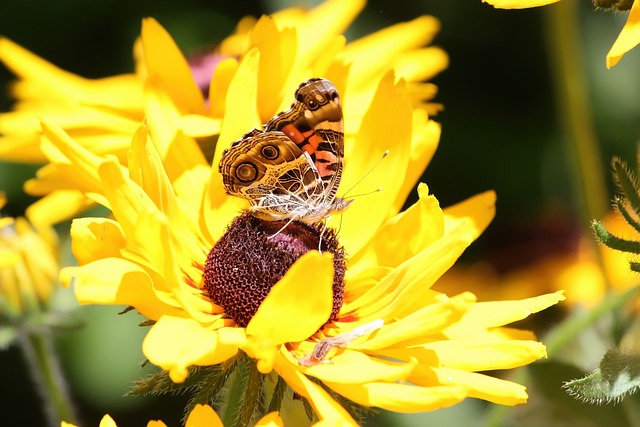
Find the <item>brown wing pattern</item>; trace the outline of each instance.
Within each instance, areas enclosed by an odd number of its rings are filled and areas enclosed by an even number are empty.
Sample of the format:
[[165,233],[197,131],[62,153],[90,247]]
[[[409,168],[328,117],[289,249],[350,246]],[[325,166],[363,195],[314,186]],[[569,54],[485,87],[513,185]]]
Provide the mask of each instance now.
[[319,221],[333,213],[343,211],[352,202],[336,197],[342,173],[344,150],[344,139],[342,113],[339,95],[333,84],[324,79],[313,79],[300,85],[295,94],[295,100],[290,109],[277,115],[266,124],[264,131],[254,129],[235,142],[224,152],[219,167],[227,193],[250,200],[254,215],[268,220],[297,219],[312,223]]

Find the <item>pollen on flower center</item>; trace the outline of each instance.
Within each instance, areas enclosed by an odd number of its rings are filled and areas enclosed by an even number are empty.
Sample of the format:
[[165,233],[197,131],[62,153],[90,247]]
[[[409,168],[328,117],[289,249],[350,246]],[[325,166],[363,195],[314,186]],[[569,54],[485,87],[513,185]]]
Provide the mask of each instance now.
[[319,225],[311,225],[297,221],[267,221],[256,218],[247,211],[236,218],[225,233],[208,254],[204,272],[204,286],[214,303],[222,307],[227,314],[240,326],[245,328],[273,286],[279,281],[298,258],[311,250],[320,249],[334,254],[333,309],[327,323],[335,319],[342,304],[344,292],[345,257],[343,248],[339,244],[334,231]]

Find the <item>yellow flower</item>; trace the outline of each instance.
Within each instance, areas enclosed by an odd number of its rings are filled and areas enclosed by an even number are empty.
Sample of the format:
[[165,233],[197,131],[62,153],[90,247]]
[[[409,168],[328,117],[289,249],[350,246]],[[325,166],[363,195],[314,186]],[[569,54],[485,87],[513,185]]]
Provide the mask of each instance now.
[[[364,114],[359,105],[368,103],[381,77],[391,68],[409,83],[410,96],[423,111],[422,118],[417,113],[415,120],[426,121],[427,114],[437,111],[442,106],[430,102],[437,92],[435,85],[425,82],[447,67],[448,56],[438,47],[425,47],[439,30],[439,23],[434,17],[422,17],[384,29],[348,44],[342,34],[364,5],[364,0],[330,0],[311,10],[287,9],[259,19],[245,18],[239,22],[236,32],[223,41],[215,53],[219,58],[205,90],[194,81],[195,65],[187,60],[168,33],[154,19],[145,19],[136,53],[136,73],[97,80],[87,80],[59,69],[5,39],[0,39],[0,59],[20,78],[11,91],[18,101],[13,112],[0,115],[0,159],[19,161],[42,162],[46,158],[39,148],[40,136],[37,119],[43,117],[58,124],[78,143],[95,154],[115,154],[125,165],[128,140],[144,117],[162,117],[162,120],[150,120],[150,130],[162,158],[172,155],[177,140],[188,138],[195,139],[211,161],[213,145],[219,140],[226,144],[248,129],[260,125],[290,103],[290,95],[300,82],[314,76],[322,76],[331,79],[343,93],[349,93],[351,102],[343,104],[347,129],[356,129]],[[45,197],[29,209],[28,216],[37,223],[54,223],[73,216],[87,207],[88,201],[77,184],[49,165],[39,171],[37,179],[26,183],[26,192]],[[236,101],[233,86],[245,84],[237,77],[248,67],[257,67],[257,81],[246,82],[256,89],[241,105]],[[246,120],[236,123],[223,120],[229,110],[235,108],[246,109]],[[426,161],[416,152],[415,159],[425,165]]]
[[[48,307],[50,299],[56,287],[59,268],[57,256],[57,237],[53,229],[47,228],[34,229],[24,218],[0,218],[0,317],[5,318],[17,319],[45,311]],[[0,194],[0,209],[5,203],[5,199]]]
[[[243,353],[255,361],[256,373],[272,378],[275,372],[291,389],[307,400],[321,421],[351,425],[356,423],[336,399],[339,394],[358,404],[409,413],[447,407],[469,396],[509,405],[526,402],[525,387],[478,373],[487,370],[515,368],[545,356],[545,349],[530,333],[502,327],[561,301],[562,295],[554,294],[518,301],[476,303],[474,295],[466,292],[451,297],[430,288],[493,219],[495,195],[489,191],[443,211],[424,183],[418,187],[419,201],[403,213],[397,213],[435,148],[440,133],[421,108],[415,108],[404,80],[387,70],[369,97],[345,90],[344,105],[362,112],[360,121],[347,122],[344,182],[347,189],[370,169],[388,148],[391,154],[372,171],[362,185],[384,186],[384,190],[356,200],[341,216],[339,238],[350,258],[343,282],[344,300],[338,300],[338,314],[332,319],[341,248],[319,252],[309,247],[274,285],[244,325],[211,299],[204,272],[209,251],[216,250],[238,222],[246,221],[247,214],[236,219],[224,238],[220,237],[245,201],[224,195],[216,161],[209,167],[191,139],[183,138],[167,157],[160,154],[155,136],[167,122],[152,114],[133,138],[126,168],[114,158],[92,154],[54,125],[43,121],[43,149],[55,167],[64,167],[90,197],[111,209],[114,219],[92,218],[75,219],[72,228],[72,248],[81,266],[62,270],[62,282],[75,285],[77,298],[82,303],[131,305],[154,322],[142,346],[148,360],[166,370],[174,382],[188,381],[191,366],[234,366]],[[256,105],[260,69],[258,50],[253,50],[239,63],[229,89],[217,154],[258,122],[248,114],[246,105]],[[238,270],[271,262],[274,252],[267,254],[247,253],[230,261],[226,270],[232,275]],[[330,241],[336,235],[321,227],[316,232],[316,243],[325,231]],[[267,273],[256,280],[270,281]]]
[[[579,241],[573,241],[568,245],[556,245],[562,249],[551,255],[545,256],[524,266],[512,269],[506,273],[498,274],[493,267],[483,262],[468,266],[457,266],[449,271],[437,285],[437,289],[458,290],[469,289],[469,283],[473,283],[472,290],[480,300],[492,300],[498,298],[514,299],[525,298],[544,292],[553,292],[564,289],[568,305],[593,308],[604,299],[609,291],[622,292],[637,285],[638,275],[630,270],[628,260],[617,251],[602,245],[596,249],[591,233],[580,237]],[[618,213],[610,212],[601,222],[611,233],[633,240],[638,240],[638,234]],[[520,254],[530,259],[529,254]]]
[[[640,1],[633,0],[626,23],[620,33],[607,55],[606,60],[606,67],[610,68],[616,65],[622,57],[625,54],[640,43]],[[520,9],[541,6],[558,2],[560,0],[482,0],[497,8],[512,9]]]
[[[212,408],[208,405],[203,405],[197,404],[189,414],[185,423],[185,427],[223,427],[222,421]],[[256,427],[282,427],[282,421],[277,413],[274,412],[266,415],[255,424]],[[116,423],[109,415],[105,415],[100,422],[99,427],[117,427]],[[159,421],[149,421],[146,427],[167,427],[165,422]],[[60,427],[77,427],[72,423],[62,422]]]

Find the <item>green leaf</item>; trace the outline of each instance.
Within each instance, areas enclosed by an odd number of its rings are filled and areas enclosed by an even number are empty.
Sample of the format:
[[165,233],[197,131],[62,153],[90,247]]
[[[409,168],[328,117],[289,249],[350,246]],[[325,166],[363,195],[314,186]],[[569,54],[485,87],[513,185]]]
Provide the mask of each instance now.
[[138,380],[134,384],[133,388],[124,395],[129,396],[160,395],[168,394],[177,395],[184,394],[199,388],[206,379],[212,376],[216,376],[220,370],[219,364],[215,366],[199,367],[193,367],[189,369],[189,375],[183,383],[174,383],[169,376],[168,372],[161,370]]
[[248,367],[247,375],[243,380],[243,389],[244,391],[242,400],[243,402],[241,408],[236,426],[245,426],[250,425],[256,414],[263,412],[264,406],[264,398],[262,391],[265,375],[259,372],[257,368],[256,362],[248,358],[250,363]]
[[591,404],[618,403],[625,395],[635,393],[640,385],[640,355],[627,355],[616,349],[610,349],[603,358],[598,369],[582,378],[566,382],[563,387],[570,395],[578,399]]
[[615,197],[614,202],[617,209],[622,215],[626,222],[633,227],[636,231],[640,233],[640,222],[637,217],[632,214],[627,208],[628,204],[627,204],[625,199],[621,197]]
[[624,239],[616,236],[608,232],[604,226],[599,221],[595,221],[591,224],[599,241],[605,245],[613,249],[628,253],[640,254],[640,242]]
[[0,350],[5,350],[16,340],[17,336],[17,328],[14,326],[9,324],[0,325]]
[[620,190],[632,207],[636,214],[640,215],[640,187],[633,173],[628,168],[626,164],[615,156],[612,161],[612,165],[614,178]]
[[527,392],[530,397],[528,404],[515,407],[512,415],[514,419],[509,422],[503,419],[499,426],[512,425],[522,427],[542,426],[591,427],[630,427],[634,425],[626,416],[625,412],[618,407],[608,406],[594,406],[575,399],[567,394],[562,388],[563,382],[584,374],[584,372],[571,365],[552,361],[534,363],[527,368],[528,375]]
[[285,393],[288,388],[286,381],[282,377],[278,376],[278,379],[271,398],[267,411],[267,413],[280,410]]

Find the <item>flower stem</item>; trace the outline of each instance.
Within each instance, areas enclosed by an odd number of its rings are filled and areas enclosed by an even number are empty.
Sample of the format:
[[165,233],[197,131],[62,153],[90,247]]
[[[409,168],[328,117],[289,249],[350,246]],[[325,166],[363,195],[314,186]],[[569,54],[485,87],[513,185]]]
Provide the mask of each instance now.
[[592,220],[601,218],[608,208],[608,195],[605,184],[605,175],[601,162],[601,157],[590,112],[582,57],[580,53],[579,33],[577,21],[578,15],[578,3],[574,0],[566,0],[543,9],[544,24],[553,80],[561,122],[565,127],[567,150],[573,160],[572,169],[582,214],[583,224],[587,230]]
[[62,371],[53,340],[52,332],[47,326],[26,331],[22,330],[19,334],[18,343],[24,358],[27,362],[29,372],[34,383],[44,404],[47,425],[54,427],[59,427],[62,421],[73,423],[77,422],[76,414],[70,398],[69,388]]

